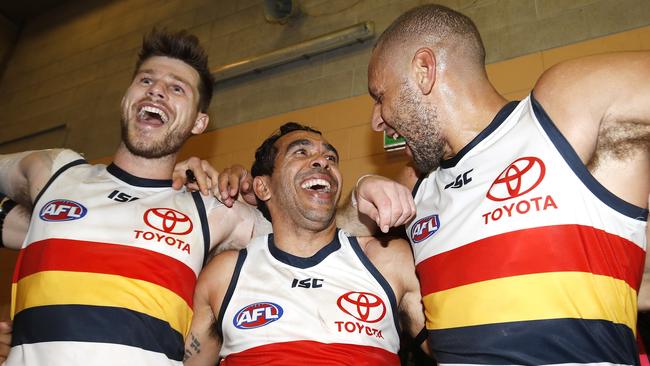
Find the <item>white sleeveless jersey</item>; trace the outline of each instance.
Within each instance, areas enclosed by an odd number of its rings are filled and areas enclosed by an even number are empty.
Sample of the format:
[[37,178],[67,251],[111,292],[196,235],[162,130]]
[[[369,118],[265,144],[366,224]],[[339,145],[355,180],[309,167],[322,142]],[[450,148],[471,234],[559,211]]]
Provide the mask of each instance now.
[[354,237],[347,237],[339,230],[334,240],[310,258],[300,258],[282,251],[275,246],[272,234],[255,238],[247,248],[241,251],[232,279],[217,320],[217,328],[223,342],[221,349],[222,365],[236,366],[267,365],[329,365],[398,365],[399,337],[396,300],[392,288],[365,255]]
[[416,186],[414,196],[417,207],[417,217],[406,229],[413,247],[426,313],[429,341],[440,364],[634,364],[638,362],[635,339],[637,293],[642,276],[646,245],[645,231],[648,211],[619,199],[597,182],[534,98],[530,96],[523,101],[508,104],[472,142]]
[[203,201],[200,195],[172,190],[170,180],[152,180],[135,177],[115,166],[89,165],[76,154],[65,152],[55,162],[56,166],[64,166],[57,171],[36,201],[28,235],[17,262],[13,282],[12,316],[14,321],[12,348],[7,365],[47,366],[152,365],[181,365],[184,351],[184,337],[188,331],[192,315],[192,299],[197,276],[202,266],[209,240],[209,231],[206,219],[206,205],[212,205],[211,201]]

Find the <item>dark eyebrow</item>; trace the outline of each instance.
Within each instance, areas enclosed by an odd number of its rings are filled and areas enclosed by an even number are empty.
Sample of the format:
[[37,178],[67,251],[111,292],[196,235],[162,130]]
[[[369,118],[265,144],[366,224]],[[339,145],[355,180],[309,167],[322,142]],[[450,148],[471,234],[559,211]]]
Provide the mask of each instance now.
[[288,144],[286,150],[288,152],[293,148],[297,146],[311,146],[312,144],[311,140],[307,139],[298,139]]
[[[190,87],[190,83],[184,79],[176,75],[172,74],[171,73],[171,78],[183,84],[187,87]],[[143,74],[155,75],[155,71],[152,69],[142,69],[138,71],[136,75]]]
[[339,154],[335,147],[332,145],[328,143],[324,144],[327,149],[333,152],[336,155],[337,161],[339,157]]
[[[313,144],[312,140],[306,139],[298,139],[288,144],[286,150],[287,153],[293,148],[297,146],[312,146]],[[328,143],[325,143],[324,145],[326,149],[334,153],[338,160],[339,156],[338,152],[334,147],[334,146]]]

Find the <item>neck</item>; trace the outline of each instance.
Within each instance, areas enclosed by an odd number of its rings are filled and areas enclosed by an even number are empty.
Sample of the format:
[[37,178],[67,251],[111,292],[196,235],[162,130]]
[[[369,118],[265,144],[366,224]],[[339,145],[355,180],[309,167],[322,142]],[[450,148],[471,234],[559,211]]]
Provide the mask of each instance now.
[[442,117],[449,121],[444,132],[447,138],[452,155],[456,155],[460,150],[468,144],[482,131],[487,127],[501,109],[509,102],[496,91],[486,79],[473,82],[471,84],[464,80],[459,82],[463,83],[464,87],[457,87],[458,92],[453,95],[446,95],[445,97],[448,102],[443,105]]
[[129,151],[123,143],[121,143],[114,156],[113,162],[123,170],[135,176],[150,179],[171,179],[176,159],[176,154],[171,154],[160,158],[150,159],[135,155]]
[[331,242],[336,234],[336,228],[334,220],[329,226],[321,230],[313,230],[295,227],[294,225],[279,224],[274,220],[273,225],[273,229],[275,244],[278,248],[285,252],[296,256],[305,258],[313,256],[321,249]]

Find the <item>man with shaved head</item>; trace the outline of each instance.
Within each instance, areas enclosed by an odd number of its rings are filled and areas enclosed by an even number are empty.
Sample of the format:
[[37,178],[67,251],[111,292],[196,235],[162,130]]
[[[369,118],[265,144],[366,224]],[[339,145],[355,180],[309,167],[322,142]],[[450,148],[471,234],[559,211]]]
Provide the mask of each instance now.
[[[485,72],[485,52],[477,29],[469,18],[442,5],[424,5],[404,13],[382,34],[373,50],[368,73],[369,91],[375,101],[372,122],[373,129],[406,138],[407,151],[424,178],[410,183],[417,208],[416,218],[407,225],[421,286],[431,349],[440,364],[635,364],[639,362],[635,341],[638,291],[644,267],[650,181],[650,52],[631,52],[593,56],[561,63],[543,72],[530,95],[519,102],[509,102],[495,91]],[[367,207],[381,177],[365,177],[359,182],[355,195],[359,207]],[[401,198],[383,194],[384,202],[377,207],[379,212],[393,212],[404,204]]]

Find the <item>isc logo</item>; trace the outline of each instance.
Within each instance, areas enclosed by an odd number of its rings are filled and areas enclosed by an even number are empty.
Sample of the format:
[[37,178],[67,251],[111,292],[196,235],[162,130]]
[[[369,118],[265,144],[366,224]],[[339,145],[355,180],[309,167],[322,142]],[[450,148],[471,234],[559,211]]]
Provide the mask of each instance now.
[[236,328],[243,329],[251,329],[264,326],[278,320],[282,317],[283,309],[279,305],[269,302],[260,302],[258,303],[250,304],[237,312],[233,319],[233,324]]
[[68,221],[80,219],[86,215],[87,209],[82,205],[74,201],[61,199],[53,200],[45,204],[39,213],[40,218],[45,221]]
[[411,229],[411,239],[413,243],[419,243],[433,235],[440,227],[439,215],[435,214],[423,218],[414,223]]

